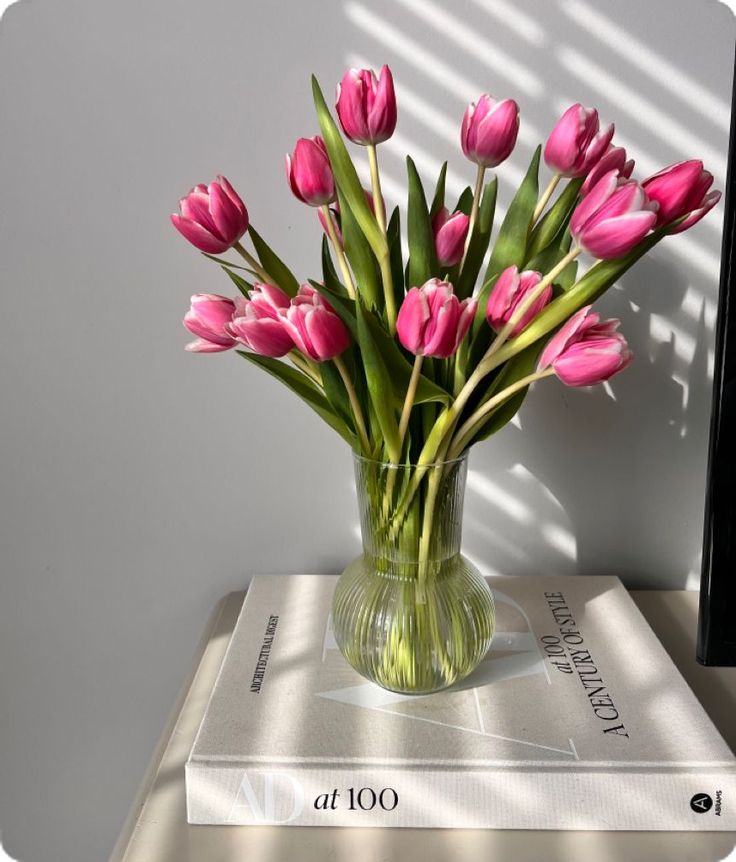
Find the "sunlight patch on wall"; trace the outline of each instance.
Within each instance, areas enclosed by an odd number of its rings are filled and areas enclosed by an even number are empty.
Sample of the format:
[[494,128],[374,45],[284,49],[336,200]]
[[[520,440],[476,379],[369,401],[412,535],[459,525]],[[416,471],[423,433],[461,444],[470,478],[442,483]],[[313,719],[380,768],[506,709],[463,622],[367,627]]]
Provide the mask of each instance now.
[[513,31],[519,36],[533,45],[543,45],[547,39],[545,31],[535,18],[527,14],[507,0],[472,0],[477,7],[496,18],[501,25]]
[[679,67],[668,61],[630,32],[625,30],[599,11],[577,0],[564,0],[559,4],[562,11],[590,34],[650,77],[653,81],[674,93],[679,101],[685,101],[710,122],[728,133],[730,125],[730,106],[714,95]]
[[722,184],[726,171],[726,164],[723,154],[712,147],[705,141],[693,133],[636,91],[622,83],[612,74],[569,45],[563,45],[555,52],[562,66],[594,88],[612,103],[640,123],[646,122],[646,129],[670,145],[675,140],[678,145],[689,151],[698,153]]
[[468,470],[466,486],[485,500],[498,506],[507,516],[520,523],[529,523],[534,519],[531,510],[523,503],[507,491],[478,471]]
[[544,94],[545,89],[540,78],[530,71],[528,66],[522,64],[499,47],[498,41],[491,41],[478,34],[476,30],[465,24],[457,17],[447,12],[431,0],[396,0],[394,1],[412,12],[424,22],[431,25],[442,34],[443,38],[450,40],[460,47],[465,55],[471,56],[509,82],[512,86],[521,90],[530,97],[539,98]]

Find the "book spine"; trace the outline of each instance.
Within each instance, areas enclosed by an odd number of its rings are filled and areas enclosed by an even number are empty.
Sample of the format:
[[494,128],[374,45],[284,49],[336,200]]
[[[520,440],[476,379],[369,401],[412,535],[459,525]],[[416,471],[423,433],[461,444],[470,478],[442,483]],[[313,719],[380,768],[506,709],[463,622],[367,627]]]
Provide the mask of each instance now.
[[579,830],[718,831],[736,829],[736,774],[732,771],[625,771],[594,768],[573,770],[416,770],[381,767],[339,768],[313,768],[273,765],[239,767],[213,763],[188,762],[186,769],[188,823],[195,824],[228,825],[364,826],[385,827],[549,829]]

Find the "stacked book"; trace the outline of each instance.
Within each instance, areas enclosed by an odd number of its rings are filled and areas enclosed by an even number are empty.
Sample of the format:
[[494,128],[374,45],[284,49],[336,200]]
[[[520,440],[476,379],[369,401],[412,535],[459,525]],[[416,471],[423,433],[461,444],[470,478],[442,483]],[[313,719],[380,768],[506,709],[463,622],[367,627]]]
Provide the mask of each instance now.
[[386,691],[362,678],[344,661],[331,635],[330,608],[335,576],[257,576],[251,584],[185,770],[189,823],[602,830],[736,830],[736,759],[616,577],[498,577],[490,579],[497,610],[497,630],[488,656],[471,676],[447,690],[428,696],[407,696]]

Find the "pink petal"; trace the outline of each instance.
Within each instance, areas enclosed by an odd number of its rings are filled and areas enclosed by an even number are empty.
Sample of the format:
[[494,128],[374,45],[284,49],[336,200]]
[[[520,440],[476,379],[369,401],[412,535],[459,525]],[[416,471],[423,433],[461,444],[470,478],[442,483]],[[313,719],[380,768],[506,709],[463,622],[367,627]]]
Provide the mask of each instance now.
[[585,250],[596,258],[604,260],[618,257],[628,252],[643,239],[656,223],[656,213],[648,211],[639,211],[615,218],[605,220],[597,223],[589,229],[586,227],[578,241]]
[[709,193],[704,199],[702,206],[694,210],[685,218],[681,224],[671,231],[671,234],[676,234],[687,230],[703,218],[719,201],[721,197],[721,192],[717,190]]
[[[541,354],[537,369],[543,370],[551,365],[583,326],[592,306],[588,305],[578,310],[549,341]],[[592,313],[589,318],[594,318],[597,324],[599,318],[597,314]]]
[[614,169],[602,176],[589,192],[577,206],[574,211],[570,223],[570,229],[573,237],[577,237],[583,227],[591,217],[615,191],[619,184],[618,172]]
[[210,191],[209,200],[211,214],[219,235],[231,244],[240,239],[245,231],[245,225],[242,215],[237,207],[218,183],[213,183],[209,186]]
[[417,287],[413,287],[408,292],[400,308],[397,319],[397,334],[402,345],[412,353],[417,354],[422,352],[424,329],[430,316],[429,304],[423,292]]
[[230,246],[198,224],[190,219],[173,213],[170,218],[173,225],[189,242],[201,251],[213,254],[218,254],[227,250]]
[[188,352],[205,353],[224,352],[231,348],[234,344],[225,345],[215,344],[204,339],[198,338],[198,339],[187,344],[184,349]]
[[222,175],[218,175],[217,180],[229,198],[236,207],[245,223],[247,224],[248,218],[247,210],[244,203],[227,179]]

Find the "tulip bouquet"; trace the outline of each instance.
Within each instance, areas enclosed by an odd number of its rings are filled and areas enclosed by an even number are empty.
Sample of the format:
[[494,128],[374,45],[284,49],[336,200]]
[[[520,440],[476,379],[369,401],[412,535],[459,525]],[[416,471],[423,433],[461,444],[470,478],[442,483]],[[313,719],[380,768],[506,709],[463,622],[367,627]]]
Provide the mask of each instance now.
[[[476,166],[475,182],[455,201],[447,202],[444,163],[429,198],[412,159],[407,157],[407,202],[404,246],[399,207],[388,213],[381,187],[377,148],[395,132],[397,109],[391,72],[385,65],[377,76],[370,70],[348,70],[338,86],[335,121],[316,80],[311,81],[321,137],[300,138],[286,162],[287,179],[297,200],[316,209],[323,229],[320,276],[302,284],[251,224],[243,201],[224,177],[191,190],[171,220],[183,237],[219,264],[240,292],[234,299],[214,294],[195,295],[183,323],[198,338],[186,348],[197,353],[232,349],[283,382],[324,419],[359,455],[364,485],[363,531],[373,535],[373,560],[405,560],[423,591],[446,553],[448,506],[442,504],[443,484],[471,446],[497,432],[517,413],[532,383],[554,376],[567,386],[582,387],[603,382],[626,367],[633,358],[615,320],[601,320],[590,305],[660,239],[691,227],[717,203],[721,193],[710,190],[713,178],[696,159],[675,164],[640,182],[632,178],[634,163],[613,141],[614,125],[601,127],[597,111],[575,103],[562,114],[543,147],[538,147],[492,243],[497,182],[489,173],[507,159],[515,147],[520,120],[517,102],[483,95],[465,111],[459,136],[463,154]],[[373,662],[393,688],[416,672],[416,659],[401,659],[393,630]],[[371,190],[363,189],[345,139],[367,151]],[[539,172],[542,155],[552,177],[540,194]],[[439,641],[459,637],[455,619]],[[232,248],[245,264],[218,257]],[[437,621],[427,618],[412,625],[437,630]],[[579,273],[579,258],[585,254],[590,265]],[[448,651],[441,652],[435,664],[449,663]],[[241,243],[247,234],[252,251]]]

